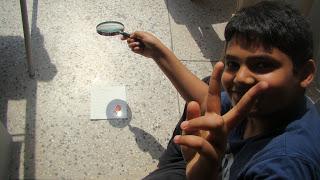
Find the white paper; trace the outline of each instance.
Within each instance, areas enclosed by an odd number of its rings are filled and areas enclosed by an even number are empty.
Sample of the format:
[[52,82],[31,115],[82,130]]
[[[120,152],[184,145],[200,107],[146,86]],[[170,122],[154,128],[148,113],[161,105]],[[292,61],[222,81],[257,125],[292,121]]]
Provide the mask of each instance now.
[[[104,82],[96,82],[92,84],[91,91],[91,104],[90,119],[108,119],[106,111],[107,110],[107,106],[112,102],[116,100],[121,100],[125,102],[126,102],[126,95],[125,86],[108,86],[108,84]],[[127,107],[122,107],[122,110],[125,111],[125,117],[122,116],[122,118],[127,118]]]

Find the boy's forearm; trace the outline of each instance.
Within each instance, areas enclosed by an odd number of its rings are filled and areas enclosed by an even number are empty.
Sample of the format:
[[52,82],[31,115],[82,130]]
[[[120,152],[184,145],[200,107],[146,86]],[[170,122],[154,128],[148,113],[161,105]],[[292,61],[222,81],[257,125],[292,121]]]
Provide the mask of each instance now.
[[172,52],[171,50],[164,46],[162,46],[161,49],[162,55],[156,58],[154,58],[155,61],[161,69],[170,80],[183,98],[188,102],[191,101],[196,101],[201,104],[201,108],[204,103],[204,102],[206,98],[206,94],[208,90],[208,88],[207,84],[202,81],[198,78],[185,67],[180,61]]

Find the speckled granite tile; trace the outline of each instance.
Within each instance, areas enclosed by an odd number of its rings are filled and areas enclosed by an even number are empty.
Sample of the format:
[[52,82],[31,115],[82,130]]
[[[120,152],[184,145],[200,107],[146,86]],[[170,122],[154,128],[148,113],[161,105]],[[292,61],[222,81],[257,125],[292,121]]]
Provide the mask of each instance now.
[[[201,62],[197,62],[193,61],[194,62],[186,61],[182,61],[183,64],[194,74],[200,79],[202,79],[206,77],[211,75],[213,67],[215,63],[216,62],[208,62],[210,61],[204,62],[206,61]],[[179,105],[180,113],[182,114],[186,103],[184,99],[179,95],[178,94],[179,98]]]
[[[80,177],[119,177],[115,179],[123,179],[127,177],[133,177],[140,178],[154,169],[157,163],[157,159],[163,150],[179,117],[178,112],[178,106],[176,96],[176,92],[153,62],[139,59],[133,64],[130,56],[114,62],[115,66],[123,67],[123,70],[112,70],[107,74],[101,75],[93,73],[91,77],[84,77],[76,73],[74,82],[70,82],[63,80],[51,81],[59,83],[54,87],[61,87],[53,91],[48,91],[46,85],[39,84],[39,94],[43,94],[52,102],[42,101],[42,107],[38,109],[38,123],[40,127],[37,127],[38,133],[42,137],[38,143],[44,146],[39,149],[39,169],[42,169],[41,176],[48,176],[53,171],[58,173],[59,177],[64,177],[74,179],[76,175]],[[89,92],[91,83],[96,77],[113,85],[125,85],[127,89],[127,98],[132,114],[131,122],[89,121]],[[49,167],[45,165],[48,161],[47,158],[52,159]],[[71,166],[67,163],[73,163],[72,169],[64,168]],[[79,170],[89,174],[78,174]],[[62,169],[69,170],[63,173]],[[145,69],[156,69],[151,71]],[[49,156],[44,159],[43,156]],[[117,72],[120,76],[116,76]]]
[[[60,179],[140,179],[156,168],[159,156],[164,149],[179,118],[179,108],[176,91],[154,62],[131,52],[125,42],[121,42],[118,37],[104,37],[97,34],[94,27],[99,23],[106,20],[116,20],[124,23],[128,32],[139,30],[152,32],[162,40],[167,46],[171,46],[170,28],[167,8],[164,1],[154,1],[140,0],[136,1],[122,0],[116,0],[108,3],[96,0],[92,1],[29,1],[29,20],[33,19],[31,25],[33,50],[36,73],[35,79],[30,79],[27,74],[25,60],[19,2],[9,2],[1,1],[1,10],[7,6],[11,6],[0,12],[1,21],[5,22],[6,27],[0,29],[1,45],[1,59],[1,82],[9,86],[1,89],[1,93],[6,93],[1,100],[1,116],[5,118],[10,132],[17,135],[13,151],[15,163],[11,166],[11,178]],[[133,117],[128,122],[90,121],[90,88],[92,83],[97,80],[105,81],[113,85],[121,85],[126,86],[127,98]],[[37,11],[32,7],[38,7]],[[33,17],[32,12],[37,15]]]
[[172,34],[173,50],[178,57],[184,60],[215,60],[219,59],[221,54],[224,43],[219,38],[212,26],[213,24],[226,22],[230,18],[232,13],[235,11],[236,1],[230,0],[225,1],[213,0],[189,1],[181,1],[167,0],[167,4],[169,12],[171,30]]
[[[0,3],[1,3],[0,10],[1,18],[0,16],[1,30],[0,29],[1,34],[0,35],[3,36],[21,35],[22,37],[23,33],[21,19],[21,14],[20,5],[19,1],[9,1],[1,0]],[[28,6],[32,6],[31,3],[28,2],[27,4]],[[30,16],[29,14],[29,19],[31,19]]]
[[312,100],[312,102],[316,103],[317,102],[320,100],[320,91],[318,87],[316,86],[316,82],[313,82],[309,88],[307,89],[306,93],[308,97]]

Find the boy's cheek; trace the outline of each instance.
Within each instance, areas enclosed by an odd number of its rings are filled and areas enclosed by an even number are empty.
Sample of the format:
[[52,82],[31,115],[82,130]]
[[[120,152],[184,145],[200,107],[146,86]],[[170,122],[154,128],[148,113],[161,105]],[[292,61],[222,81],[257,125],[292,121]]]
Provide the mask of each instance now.
[[258,96],[256,102],[252,111],[259,112],[259,114],[267,114],[275,112],[284,108],[288,106],[294,97],[292,96],[290,92],[286,91],[286,90],[279,87],[271,87],[269,88]]

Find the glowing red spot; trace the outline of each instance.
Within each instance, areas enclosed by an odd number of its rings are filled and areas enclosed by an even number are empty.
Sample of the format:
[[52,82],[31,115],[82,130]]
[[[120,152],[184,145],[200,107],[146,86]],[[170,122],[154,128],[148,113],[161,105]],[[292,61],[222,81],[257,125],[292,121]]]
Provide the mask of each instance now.
[[121,110],[121,106],[120,105],[116,105],[114,109],[115,112],[120,112]]

